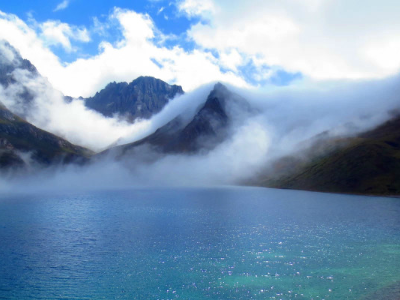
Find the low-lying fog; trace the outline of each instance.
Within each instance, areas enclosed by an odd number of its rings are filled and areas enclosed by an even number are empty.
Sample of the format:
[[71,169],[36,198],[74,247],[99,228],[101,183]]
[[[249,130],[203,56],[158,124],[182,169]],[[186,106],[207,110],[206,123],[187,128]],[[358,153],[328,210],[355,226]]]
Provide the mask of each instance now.
[[[391,117],[394,110],[400,108],[399,75],[388,79],[376,81],[307,83],[303,82],[295,86],[267,88],[262,90],[246,90],[227,85],[228,89],[244,97],[254,109],[254,114],[243,116],[244,121],[232,123],[231,136],[211,151],[195,155],[168,155],[157,153],[149,148],[144,151],[117,161],[110,156],[83,167],[74,165],[53,167],[38,171],[30,171],[31,175],[10,179],[5,173],[0,183],[1,190],[10,191],[20,189],[23,185],[24,191],[39,189],[86,189],[140,186],[161,186],[222,185],[237,184],[253,176],[270,162],[284,155],[298,153],[308,140],[325,131],[329,131],[332,136],[352,135],[371,128]],[[13,112],[22,115],[31,123],[43,129],[56,134],[75,144],[86,147],[98,152],[112,145],[120,145],[136,141],[146,136],[178,115],[182,114],[189,119],[195,114],[197,110],[205,100],[215,84],[209,84],[171,100],[162,111],[148,120],[140,120],[131,125],[121,117],[105,118],[100,114],[86,108],[82,100],[76,98],[70,103],[66,102],[62,94],[51,87],[47,80],[40,77],[34,78],[26,71],[16,70],[14,75],[18,83],[12,84],[7,88],[0,88],[0,100]],[[20,97],[24,86],[29,88],[34,97],[28,109]],[[240,119],[241,111],[237,109],[234,113]]]

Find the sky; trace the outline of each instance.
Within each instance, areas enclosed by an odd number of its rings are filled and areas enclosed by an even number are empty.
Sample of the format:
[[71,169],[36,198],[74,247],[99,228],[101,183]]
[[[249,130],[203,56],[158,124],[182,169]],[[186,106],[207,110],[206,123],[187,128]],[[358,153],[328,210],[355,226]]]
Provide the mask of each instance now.
[[396,0],[364,0],[360,6],[360,0],[250,0],[149,0],[133,1],[117,0],[111,1],[65,0],[33,1],[22,0],[18,1],[3,1],[0,5],[0,39],[5,39],[36,66],[41,74],[46,77],[54,87],[66,95],[89,97],[112,81],[131,81],[141,75],[154,76],[167,82],[181,85],[186,92],[210,82],[221,81],[243,88],[258,89],[327,81],[353,81],[379,79],[395,75],[400,71],[400,2]]

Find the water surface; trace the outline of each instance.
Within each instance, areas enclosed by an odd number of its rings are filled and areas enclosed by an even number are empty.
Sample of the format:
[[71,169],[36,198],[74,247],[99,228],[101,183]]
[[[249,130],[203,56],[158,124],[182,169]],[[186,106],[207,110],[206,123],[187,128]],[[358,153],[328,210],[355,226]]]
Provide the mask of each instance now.
[[214,188],[210,189],[136,189],[119,191],[0,196],[0,299],[233,299],[394,299],[398,297],[400,277],[400,199],[365,197],[253,188]]

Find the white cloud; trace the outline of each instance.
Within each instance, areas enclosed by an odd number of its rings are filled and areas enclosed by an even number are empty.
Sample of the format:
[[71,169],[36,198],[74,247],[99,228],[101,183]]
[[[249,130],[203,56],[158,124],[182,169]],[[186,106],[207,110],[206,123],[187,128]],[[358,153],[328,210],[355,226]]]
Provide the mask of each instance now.
[[[151,121],[145,120],[131,124],[117,118],[106,118],[100,114],[85,107],[83,101],[76,99],[70,103],[65,102],[63,96],[59,91],[55,90],[45,78],[40,77],[34,78],[25,70],[17,69],[13,74],[17,81],[16,83],[10,85],[5,89],[0,86],[0,101],[16,114],[23,115],[29,122],[42,129],[46,130],[64,138],[71,142],[91,149],[97,151],[101,150],[114,143],[120,138],[127,136],[135,137],[139,133],[146,132],[151,126]],[[25,86],[33,96],[31,108],[27,109],[25,101],[22,101],[20,96],[23,91]]]
[[379,43],[371,42],[366,43],[364,49],[363,49],[365,57],[373,63],[381,68],[389,71],[395,66],[400,66],[400,31],[396,34],[389,34],[385,37],[379,36]]
[[67,8],[69,4],[69,0],[63,0],[63,1],[59,3],[53,11],[55,12],[56,11],[63,10]]
[[164,11],[165,7],[162,7],[158,10],[157,15],[158,15],[162,12]]
[[20,52],[21,56],[30,60],[44,76],[50,77],[52,75],[62,71],[61,65],[59,59],[49,48],[44,45],[42,40],[39,38],[34,29],[30,28],[27,24],[14,15],[10,14],[0,13],[0,38],[7,41]]
[[109,28],[109,24],[101,22],[97,17],[93,17],[93,26],[91,29],[91,31],[101,36],[105,36],[107,33],[107,29]]
[[69,52],[74,50],[71,44],[70,39],[83,42],[89,42],[90,38],[89,34],[86,28],[79,28],[75,26],[71,26],[65,23],[62,23],[58,21],[48,21],[39,25],[41,30],[41,37],[45,44],[49,46],[52,45],[61,45],[65,50]]
[[215,6],[212,0],[181,0],[183,1],[178,1],[177,6],[179,10],[179,11],[183,12],[190,18],[196,16],[201,16],[204,18],[209,18],[215,11]]
[[243,64],[243,59],[239,52],[234,49],[230,49],[226,51],[221,53],[220,54],[219,61],[221,64],[223,66],[234,71],[237,71],[237,66],[239,66]]
[[[364,1],[362,5],[357,0],[309,0],[305,1],[293,0],[272,1],[210,0],[213,8],[212,19],[206,11],[204,17],[209,18],[209,22],[196,24],[191,29],[189,34],[197,44],[210,49],[214,49],[221,53],[235,49],[243,55],[256,60],[262,65],[277,66],[292,72],[300,72],[317,80],[334,79],[342,79],[379,78],[395,74],[400,70],[400,64],[397,53],[400,28],[400,2],[391,0],[376,1],[370,0]],[[188,0],[179,4],[178,8],[192,5],[192,1]]]
[[[400,4],[391,0],[384,0],[380,4],[373,0],[367,0],[361,7],[356,0],[320,0],[244,1],[210,0],[204,1],[187,0],[175,2],[179,9],[188,16],[197,16],[208,19],[192,26],[187,34],[200,46],[188,52],[178,45],[172,48],[163,47],[162,41],[171,38],[160,33],[150,16],[123,9],[115,8],[107,20],[102,23],[95,18],[91,30],[104,37],[108,28],[120,24],[121,39],[114,44],[104,41],[99,44],[99,53],[90,57],[81,58],[65,65],[47,48],[51,45],[60,45],[68,51],[76,50],[75,41],[89,41],[90,35],[86,29],[51,20],[31,28],[16,16],[0,13],[0,38],[6,39],[20,51],[23,57],[28,58],[51,83],[65,94],[76,96],[90,96],[111,81],[130,81],[141,75],[153,76],[169,82],[182,85],[185,90],[191,90],[205,83],[219,80],[246,87],[250,75],[239,72],[239,67],[252,62],[252,80],[266,81],[278,70],[283,69],[289,72],[299,72],[315,80],[380,78],[397,73],[400,69],[400,61],[398,54],[400,30]],[[211,49],[219,54],[218,60],[203,48]],[[151,59],[156,60],[161,66],[154,63]],[[222,73],[221,68],[230,71]],[[38,27],[43,31],[36,33]]]
[[[157,77],[165,81],[182,85],[186,91],[191,90],[207,82],[220,81],[229,82],[242,86],[248,86],[244,80],[232,72],[221,72],[219,62],[209,53],[197,50],[188,52],[178,46],[171,49],[159,45],[156,41],[166,39],[155,27],[153,22],[149,16],[132,11],[116,8],[110,16],[110,23],[117,22],[123,35],[121,39],[113,45],[107,42],[103,42],[99,45],[100,50],[99,54],[85,59],[81,58],[71,63],[64,65],[59,62],[57,57],[44,45],[51,42],[57,43],[68,49],[74,49],[70,44],[72,39],[78,39],[85,40],[85,31],[81,32],[74,27],[69,26],[70,30],[62,23],[50,23],[48,34],[38,36],[34,30],[14,15],[6,15],[0,18],[0,28],[9,28],[7,32],[0,30],[0,37],[8,41],[21,52],[22,56],[30,60],[38,69],[41,74],[48,78],[55,88],[67,95],[76,96],[91,96],[111,81],[131,81],[139,76],[145,75]],[[162,68],[153,63],[152,58],[163,64]],[[46,30],[45,24],[41,24],[42,28]]]

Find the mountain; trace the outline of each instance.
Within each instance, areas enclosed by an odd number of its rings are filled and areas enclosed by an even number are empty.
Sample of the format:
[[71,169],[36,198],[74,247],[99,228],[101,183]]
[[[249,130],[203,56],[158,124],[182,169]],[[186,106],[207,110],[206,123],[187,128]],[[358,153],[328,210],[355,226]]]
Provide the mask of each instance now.
[[148,119],[154,114],[159,113],[169,100],[180,94],[184,93],[181,86],[175,85],[170,85],[163,81],[152,77],[139,77],[128,84],[127,82],[118,83],[114,82],[110,83],[93,97],[85,99],[86,106],[103,114],[104,116],[111,117],[115,114],[119,114],[127,117],[132,123],[135,119],[140,118]]
[[55,163],[84,162],[92,153],[87,149],[74,145],[63,139],[36,127],[9,111],[1,102],[0,105],[0,169],[15,167],[20,167],[27,166],[30,161],[43,165],[47,165]]
[[13,72],[17,69],[25,70],[33,75],[38,75],[38,72],[34,65],[28,60],[24,59],[20,56],[19,52],[14,49],[8,42],[4,41],[0,41],[0,84],[6,87],[13,83],[17,82],[14,77]]
[[[312,146],[299,155],[283,157],[265,167],[249,184],[269,187],[329,192],[380,195],[400,195],[400,114],[392,119],[376,128],[353,137],[333,137],[327,132],[322,133],[312,141],[308,141]],[[11,88],[14,83],[20,83],[17,88],[11,89],[17,92],[17,111],[4,92],[1,99],[13,112],[0,103],[0,169],[28,166],[32,162],[43,165],[76,161],[86,161],[92,153],[88,150],[74,145],[25,121],[25,113],[34,113],[35,99],[27,84],[18,82],[19,78],[24,78],[27,82],[40,76],[35,67],[27,60],[23,59],[11,45],[0,40],[0,85],[4,88]],[[245,99],[230,91],[224,85],[217,83],[201,105],[192,113],[183,113],[164,125],[148,136],[136,142],[112,148],[96,156],[101,158],[105,153],[111,153],[118,158],[131,156],[151,150],[161,154],[203,154],[213,149],[221,143],[231,137],[235,129],[254,112]],[[170,99],[184,92],[180,86],[172,85],[151,77],[140,77],[130,83],[111,83],[104,89],[91,98],[81,99],[89,107],[96,110],[109,117],[116,113],[127,116],[130,121],[140,118],[149,118],[163,108]],[[68,103],[74,100],[66,95],[63,100]]]
[[187,154],[210,150],[227,138],[229,135],[230,126],[235,118],[234,113],[235,109],[240,109],[244,114],[252,110],[245,99],[238,95],[229,91],[224,85],[217,83],[208,96],[204,104],[198,108],[197,112],[189,121],[185,121],[185,116],[180,115],[158,129],[152,134],[143,139],[136,142],[116,147],[111,150],[121,156],[127,154],[132,150],[140,146],[147,145],[160,152],[165,153],[187,153]]
[[[16,72],[24,72],[28,78],[35,78],[36,76],[40,76],[35,66],[28,60],[22,58],[18,51],[7,42],[3,40],[0,40],[0,84],[3,88],[7,88],[12,84],[17,83]],[[20,116],[25,117],[33,104],[32,103],[34,96],[27,86],[23,85],[20,85],[20,91],[18,91],[18,95],[19,101],[23,104],[20,107]]]
[[267,176],[258,180],[257,185],[279,188],[307,190],[325,192],[360,194],[379,195],[400,195],[400,115],[373,129],[355,137],[324,141],[325,150],[307,160],[294,157],[286,157],[275,163],[278,176]]
[[[23,59],[19,53],[7,41],[0,41],[0,84],[5,90],[15,83],[17,87],[12,89],[16,92],[15,105],[18,115],[13,113],[0,101],[0,169],[4,169],[16,167],[25,167],[31,164],[49,165],[55,163],[82,162],[88,159],[92,152],[82,147],[76,146],[57,136],[36,127],[25,120],[26,115],[32,112],[37,104],[34,102],[35,96],[26,83],[20,82],[21,75],[25,80],[34,82],[37,78],[41,78],[41,76],[35,67],[30,61]],[[10,96],[7,92],[1,95],[2,100],[6,102]]]

